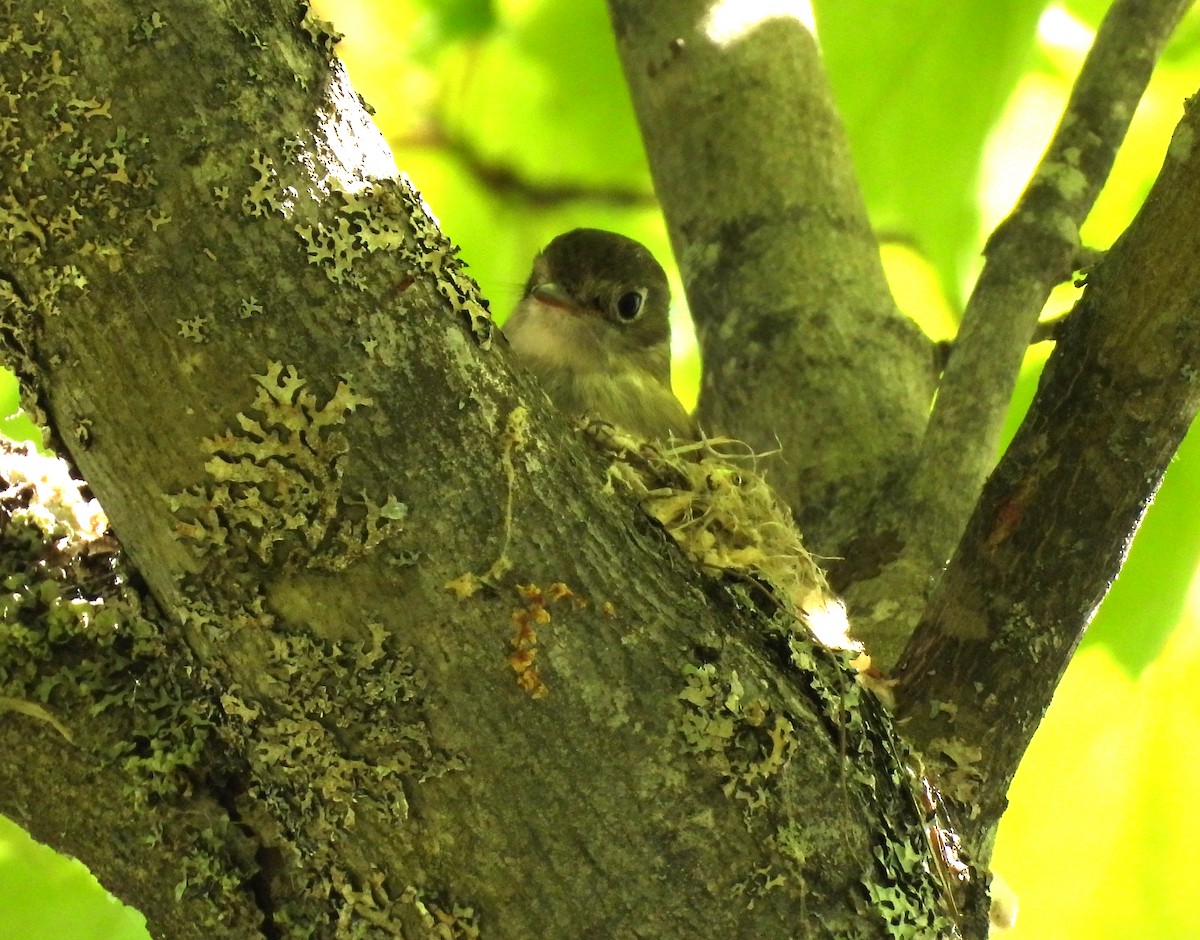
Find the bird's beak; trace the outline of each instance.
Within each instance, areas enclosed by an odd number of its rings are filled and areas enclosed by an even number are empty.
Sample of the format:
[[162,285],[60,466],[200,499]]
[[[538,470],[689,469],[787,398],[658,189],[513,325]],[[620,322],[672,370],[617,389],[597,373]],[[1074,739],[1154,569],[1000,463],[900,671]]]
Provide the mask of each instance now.
[[552,281],[536,285],[531,292],[532,296],[539,302],[548,306],[565,310],[577,310],[577,305],[559,285]]

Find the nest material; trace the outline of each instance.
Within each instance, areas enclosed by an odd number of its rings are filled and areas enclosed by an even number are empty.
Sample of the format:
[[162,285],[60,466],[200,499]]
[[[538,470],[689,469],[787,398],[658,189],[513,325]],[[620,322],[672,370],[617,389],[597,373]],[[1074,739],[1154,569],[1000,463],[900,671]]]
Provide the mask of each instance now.
[[690,559],[707,575],[744,577],[763,585],[783,609],[807,627],[817,641],[828,648],[857,651],[862,647],[849,637],[844,605],[829,587],[822,569],[805,547],[790,510],[755,468],[758,457],[741,443],[724,437],[665,446],[643,441],[606,422],[585,418],[580,428],[598,450],[611,459],[610,477],[619,480],[637,495],[647,512],[663,526]]

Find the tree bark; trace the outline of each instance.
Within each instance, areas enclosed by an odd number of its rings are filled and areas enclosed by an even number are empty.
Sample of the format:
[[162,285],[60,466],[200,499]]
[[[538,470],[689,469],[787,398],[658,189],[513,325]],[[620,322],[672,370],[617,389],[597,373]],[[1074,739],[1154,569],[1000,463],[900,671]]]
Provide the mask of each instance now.
[[[1117,0],[1107,12],[1046,153],[1012,213],[991,233],[984,251],[986,263],[972,291],[952,353],[941,380],[908,490],[885,509],[879,526],[897,532],[902,548],[872,583],[855,587],[851,598],[864,614],[859,623],[881,662],[890,667],[899,656],[924,610],[929,593],[962,535],[984,480],[995,466],[1001,430],[1025,354],[1052,288],[1089,264],[1078,234],[1107,178],[1157,60],[1176,25],[1191,5],[1187,0],[1162,3],[1143,0]],[[895,598],[908,598],[902,610],[896,609]]]
[[811,548],[827,558],[845,557],[856,537],[867,537],[872,510],[897,495],[918,445],[936,382],[931,344],[894,305],[814,38],[798,19],[771,16],[729,33],[709,2],[640,3],[633,0],[609,0],[617,42],[703,352],[704,374],[698,417],[706,432],[733,435],[769,457],[763,462],[776,489],[793,505]]
[[[245,11],[176,0],[139,19],[103,6],[11,4],[1,22],[0,334],[29,404],[102,504],[113,531],[57,466],[20,453],[3,461],[3,632],[0,636],[0,808],[46,842],[81,857],[111,890],[146,913],[155,936],[918,936],[983,935],[983,874],[957,892],[952,858],[914,758],[871,693],[888,683],[817,642],[768,576],[704,576],[636,499],[691,501],[752,476],[712,462],[696,476],[619,440],[577,435],[525,376],[512,372],[483,302],[414,190],[394,175],[387,152],[335,64],[327,30],[285,3]],[[695,166],[671,157],[655,173],[710,359],[701,416],[758,444],[811,429],[812,455],[771,471],[790,497],[809,492],[817,547],[879,541],[870,512],[910,473],[931,387],[927,347],[891,306],[810,38],[787,21],[719,41],[681,6],[612,4],[618,37],[653,159],[679,142]],[[908,729],[951,794],[981,809],[966,832],[983,865],[1009,776],[1168,456],[1194,413],[1195,338],[1184,320],[1192,285],[1195,203],[1194,112],[1177,137],[1163,190],[1096,277],[1008,463],[997,474],[911,648],[898,690]],[[767,115],[805,165],[748,157],[737,114]],[[821,370],[793,383],[790,368],[811,355],[861,373],[846,389]],[[1107,510],[1089,528],[1077,502],[1098,467]],[[1037,680],[1007,695],[1037,650]],[[728,103],[730,124],[708,124],[701,115]],[[1050,577],[1070,544],[1065,590]],[[801,408],[767,407],[799,388]],[[958,707],[953,741],[946,737],[946,702]],[[999,744],[983,726],[1019,729]],[[865,450],[834,448],[839,433]]]
[[[48,844],[78,854],[113,892],[145,912],[155,936],[686,936],[825,937],[944,936],[953,932],[907,752],[843,655],[818,646],[768,590],[701,576],[613,478],[641,471],[636,452],[589,449],[526,377],[512,373],[477,292],[413,189],[391,175],[383,146],[329,55],[328,31],[286,3],[248,10],[177,0],[138,20],[105,6],[13,3],[5,16],[0,73],[12,119],[2,125],[0,285],[6,353],[35,413],[102,503],[120,547],[59,474],[18,455],[5,467],[5,628],[0,654],[6,756],[0,763],[0,808]],[[956,915],[977,934],[978,902]],[[72,811],[87,800],[104,808],[96,817]]]
[[1068,662],[1125,557],[1132,535],[1200,406],[1200,331],[1194,314],[1200,279],[1195,263],[1200,244],[1195,222],[1200,204],[1200,109],[1193,97],[1173,139],[1162,171],[1137,218],[1091,273],[1083,297],[1070,316],[1045,369],[1030,414],[983,491],[965,534],[900,665],[898,693],[907,734],[927,757],[953,797],[983,807],[965,823],[972,845],[988,838],[1004,807],[1003,797]]
[[[986,860],[1009,782],[1088,620],[1115,576],[1138,521],[1194,413],[1192,340],[1183,311],[1191,280],[1174,266],[1192,266],[1192,193],[1160,197],[1152,223],[1141,223],[1103,266],[1069,329],[1011,454],[979,498],[1023,354],[1049,290],[1081,264],[1078,231],[1105,179],[1158,55],[1188,4],[1119,0],[1106,16],[1051,146],[1012,216],[995,234],[928,424],[923,345],[896,325],[811,38],[797,18],[773,14],[730,34],[703,3],[639,3],[609,0],[622,59],[644,133],[651,167],[698,323],[706,370],[701,417],[762,447],[773,432],[801,467],[769,470],[824,554],[841,554],[839,582],[848,585],[855,630],[885,672],[905,653],[897,689],[905,725],[933,776],[960,804],[973,857]],[[1172,148],[1177,165],[1189,157],[1193,130],[1185,121]],[[1187,187],[1175,165],[1159,185]],[[764,157],[760,142],[767,133],[782,146]],[[1155,263],[1151,242],[1174,263]],[[973,505],[973,522],[957,544]]]

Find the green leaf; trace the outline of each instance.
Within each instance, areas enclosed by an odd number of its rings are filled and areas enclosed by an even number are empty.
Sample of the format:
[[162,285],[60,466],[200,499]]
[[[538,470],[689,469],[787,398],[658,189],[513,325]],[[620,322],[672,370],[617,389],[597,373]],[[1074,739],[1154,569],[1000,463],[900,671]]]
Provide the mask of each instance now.
[[541,3],[506,18],[485,44],[463,56],[460,84],[442,117],[455,135],[467,139],[475,151],[528,179],[625,188],[650,194],[649,173],[604,4],[599,0],[577,0],[571,4]]
[[425,24],[428,31],[425,38],[433,45],[476,39],[486,34],[496,26],[497,16],[493,0],[419,0],[420,4],[426,8],[431,19],[430,23]]
[[149,940],[144,917],[135,910],[122,904],[104,889],[81,862],[59,854],[32,839],[25,831],[5,817],[0,816],[0,936],[33,940],[58,940],[65,937],[74,940]]
[[950,4],[926,1],[884,5],[870,0],[819,0],[814,4],[825,61],[845,124],[873,223],[884,238],[914,243],[937,268],[947,297],[958,299],[963,268],[979,250],[975,188],[985,141],[1019,79],[1033,43],[1044,0],[975,1]]
[[32,441],[41,446],[41,432],[34,423],[20,408],[18,380],[10,370],[0,368],[0,434],[17,441]]

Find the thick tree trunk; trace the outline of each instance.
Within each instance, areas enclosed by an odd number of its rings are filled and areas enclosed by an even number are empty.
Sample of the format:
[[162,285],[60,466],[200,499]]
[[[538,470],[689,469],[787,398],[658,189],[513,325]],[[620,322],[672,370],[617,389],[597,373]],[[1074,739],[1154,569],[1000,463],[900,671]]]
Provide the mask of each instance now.
[[156,936],[641,936],[936,936],[950,930],[903,751],[843,655],[820,648],[761,589],[705,579],[613,478],[641,465],[633,453],[595,454],[524,378],[512,375],[474,288],[409,185],[381,173],[386,151],[328,56],[329,36],[286,3],[262,13],[177,1],[138,21],[107,7],[13,4],[5,16],[0,74],[9,92],[0,270],[8,360],[19,371],[30,404],[103,504],[123,551],[62,508],[63,485],[20,483],[41,473],[18,456],[7,470],[5,577],[11,593],[0,648],[6,755],[0,765],[0,808],[49,844],[79,855],[116,894],[144,911]]
[[932,343],[898,310],[891,296],[815,39],[799,20],[787,15],[754,17],[701,0],[667,3],[610,0],[618,45],[703,351],[704,379],[698,417],[709,433],[732,434],[768,456],[764,463],[776,488],[793,504],[812,548],[830,559],[864,552],[851,547],[887,501],[899,499],[920,440],[936,380]]
[[[328,32],[286,3],[252,13],[177,0],[140,19],[106,7],[11,3],[0,23],[0,226],[0,334],[29,404],[105,508],[116,538],[55,466],[18,453],[4,459],[3,631],[0,635],[0,808],[49,844],[80,856],[114,892],[146,913],[156,936],[581,936],[928,937],[983,933],[981,877],[949,900],[954,864],[912,758],[872,694],[889,683],[811,638],[807,595],[780,590],[779,569],[734,564],[717,548],[667,536],[682,508],[752,491],[751,474],[640,449],[593,426],[579,436],[526,377],[513,373],[478,293],[329,58]],[[1100,272],[1067,344],[1079,361],[1055,365],[1008,468],[997,475],[913,645],[898,690],[911,732],[948,788],[974,809],[970,843],[985,857],[1008,779],[1136,516],[1195,409],[1196,342],[1184,313],[1197,291],[1191,241],[1197,183],[1193,114],[1176,139],[1164,192]],[[846,413],[869,458],[861,474],[805,464],[796,478],[839,500],[821,523],[837,545],[853,532],[877,549],[895,533],[893,517],[871,532],[868,508],[910,473],[927,393],[923,346],[888,304],[833,117],[820,89],[812,44],[787,33],[802,88],[769,73],[804,103],[787,127],[823,113],[814,165],[830,170],[829,206],[807,215],[802,192],[767,219],[775,232],[801,217],[830,224],[810,237],[842,259],[823,284],[836,315],[788,293],[791,264],[771,238],[731,262],[723,239],[764,190],[760,175],[736,176],[703,211],[660,180],[694,303],[716,355],[703,411],[730,417],[772,386],[789,361],[765,355],[760,334],[722,334],[730,297],[777,296],[762,335],[796,340],[793,312],[832,350],[849,316],[868,347],[833,360],[891,389],[877,408]],[[679,90],[669,70],[721,68],[761,47],[673,32],[668,4],[636,9],[612,2],[635,98]],[[1081,438],[1119,448],[1121,493],[1100,527],[1085,527],[1087,486],[1046,493],[1057,513],[1029,511],[1030,487],[1068,470]],[[1063,411],[1064,394],[1119,372],[1134,400],[1143,361],[1170,402],[1111,425],[1080,419],[1090,397]],[[1096,564],[1038,616],[1028,615],[1047,582],[1020,576],[1054,544]],[[1026,683],[1016,696],[985,666],[1003,643]],[[1140,359],[1119,358],[1120,318],[1146,326]],[[764,372],[718,400],[738,361],[737,341]],[[722,536],[757,546],[756,519],[739,515]],[[923,609],[925,587],[883,599],[906,611]],[[686,142],[705,140],[700,117],[679,109]],[[1138,285],[1147,270],[1175,288],[1159,295]],[[861,395],[831,374],[816,386]],[[1121,16],[1159,7],[1122,0]],[[1142,41],[1127,28],[1106,41]]]

